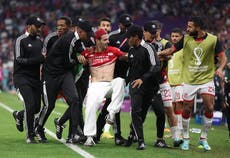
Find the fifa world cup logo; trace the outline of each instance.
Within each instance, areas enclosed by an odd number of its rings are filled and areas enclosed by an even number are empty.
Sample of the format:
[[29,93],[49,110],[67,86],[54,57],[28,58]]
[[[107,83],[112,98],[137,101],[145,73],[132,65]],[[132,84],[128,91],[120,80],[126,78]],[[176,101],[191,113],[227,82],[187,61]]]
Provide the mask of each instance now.
[[203,49],[199,47],[196,47],[193,51],[193,53],[195,57],[195,64],[197,65],[201,65],[201,57],[203,53]]

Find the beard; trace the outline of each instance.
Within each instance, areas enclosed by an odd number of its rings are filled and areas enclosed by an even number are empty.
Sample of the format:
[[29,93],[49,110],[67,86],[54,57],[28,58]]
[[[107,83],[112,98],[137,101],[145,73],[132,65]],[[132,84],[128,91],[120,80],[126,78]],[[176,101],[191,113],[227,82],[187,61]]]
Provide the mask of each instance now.
[[193,31],[189,33],[190,36],[197,37],[198,35],[198,31]]

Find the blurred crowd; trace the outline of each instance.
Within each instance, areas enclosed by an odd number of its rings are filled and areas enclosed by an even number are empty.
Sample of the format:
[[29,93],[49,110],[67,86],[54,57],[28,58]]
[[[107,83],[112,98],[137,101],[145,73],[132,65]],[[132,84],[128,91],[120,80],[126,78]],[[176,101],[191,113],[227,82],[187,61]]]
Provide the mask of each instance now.
[[[81,16],[89,20],[93,25],[97,26],[97,20],[101,17],[110,17],[112,22],[115,24],[117,19],[121,14],[126,13],[131,14],[135,22],[141,25],[145,22],[151,19],[157,19],[163,22],[165,27],[162,34],[167,37],[167,32],[170,32],[173,27],[185,27],[186,23],[185,22],[191,14],[196,15],[201,15],[206,16],[207,30],[217,35],[223,43],[224,48],[228,48],[230,45],[230,3],[226,0],[183,0],[179,1],[169,0],[145,0],[141,1],[137,0],[62,0],[38,0],[40,1],[32,0],[29,1],[25,0],[1,0],[0,3],[0,46],[0,90],[9,91],[14,90],[11,78],[12,78],[12,74],[14,43],[15,38],[24,31],[25,19],[29,16],[34,14],[45,20],[47,25],[43,33],[44,36],[51,31],[55,30],[55,22],[57,18],[64,15],[69,16],[74,19],[77,16]],[[115,29],[116,24],[113,28]]]

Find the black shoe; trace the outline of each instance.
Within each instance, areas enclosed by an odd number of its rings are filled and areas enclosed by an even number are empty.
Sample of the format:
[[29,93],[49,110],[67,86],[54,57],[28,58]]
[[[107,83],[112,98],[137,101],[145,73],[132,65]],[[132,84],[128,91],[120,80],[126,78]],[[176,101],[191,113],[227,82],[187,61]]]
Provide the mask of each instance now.
[[100,144],[100,139],[96,138],[98,137],[93,137],[93,141],[97,144]]
[[120,135],[115,135],[115,140],[114,138],[115,144],[116,145],[122,145],[126,143],[128,141]]
[[27,137],[26,142],[26,143],[31,144],[36,144],[37,143],[35,139],[33,138],[35,137]]
[[182,145],[183,141],[184,140],[174,140],[173,143],[174,148],[175,147],[179,147],[181,143]]
[[138,141],[138,140],[136,136],[134,136],[133,139],[133,143],[139,142]]
[[162,140],[158,140],[154,143],[154,147],[163,148],[171,148],[166,144],[165,140],[161,139]]
[[65,127],[64,125],[59,125],[59,123],[58,118],[55,118],[54,121],[55,126],[56,130],[56,136],[59,140],[60,139],[62,138],[62,134],[63,130]]
[[42,128],[36,127],[35,132],[37,138],[40,143],[47,143],[47,139],[44,132],[44,128]]
[[86,141],[87,137],[83,135],[80,135],[76,134],[74,135],[73,135],[71,139],[71,143],[76,144],[77,143],[82,144]]
[[18,131],[23,132],[24,128],[23,130],[23,119],[19,118],[17,113],[19,112],[15,111],[13,112],[13,116],[16,122],[16,127]]
[[145,145],[144,141],[138,141],[138,145],[136,149],[139,150],[144,150],[145,149]]
[[100,140],[101,134],[97,134],[94,138],[95,143],[98,144],[95,142],[100,142]]
[[67,145],[68,143],[72,143],[72,139],[68,137],[66,140]]
[[125,147],[130,147],[132,144],[133,140],[133,136],[128,136],[128,138],[126,142],[124,144]]

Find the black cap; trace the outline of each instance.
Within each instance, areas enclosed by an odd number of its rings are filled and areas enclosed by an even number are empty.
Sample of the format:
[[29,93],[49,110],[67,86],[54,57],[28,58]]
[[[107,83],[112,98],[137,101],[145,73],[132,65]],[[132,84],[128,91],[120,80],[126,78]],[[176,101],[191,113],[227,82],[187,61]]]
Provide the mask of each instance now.
[[132,22],[132,17],[131,16],[127,14],[124,14],[120,16],[119,19],[119,23],[120,23],[126,27],[130,27],[128,26],[132,25],[133,21]]
[[155,35],[157,30],[157,26],[154,22],[150,21],[144,24],[144,31],[150,32],[151,34]]
[[156,20],[151,21],[155,24],[157,29],[162,29],[163,25],[160,21]]
[[80,16],[76,16],[78,17],[73,18],[73,25],[77,26],[79,22],[84,21],[86,20],[82,17]]
[[46,24],[45,23],[45,22],[38,17],[36,16],[32,16],[28,18],[26,22],[26,25],[34,25],[39,27]]
[[129,27],[126,34],[127,38],[131,38],[129,37],[137,35],[139,39],[142,39],[143,35],[143,31],[141,27],[137,25],[133,25]]

